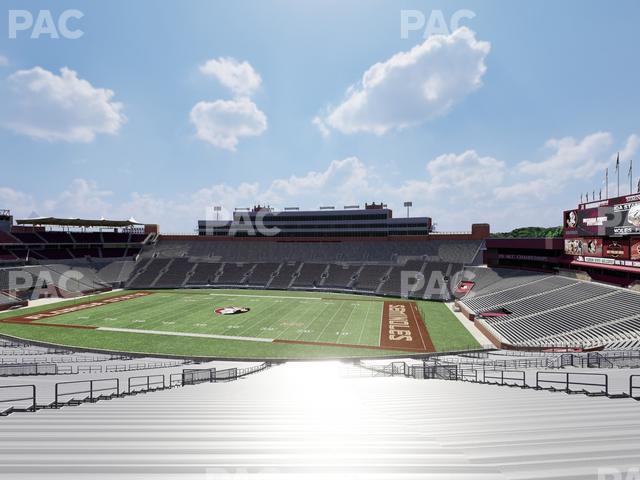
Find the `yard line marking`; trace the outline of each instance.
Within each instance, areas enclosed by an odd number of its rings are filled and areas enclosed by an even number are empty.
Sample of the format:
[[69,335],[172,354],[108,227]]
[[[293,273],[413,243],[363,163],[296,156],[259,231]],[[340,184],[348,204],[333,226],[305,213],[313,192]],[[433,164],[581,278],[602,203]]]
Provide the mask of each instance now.
[[[273,321],[271,315],[284,307],[286,308],[288,305],[277,302],[273,302],[258,314],[255,319],[256,321],[248,325],[245,325],[246,321],[242,324],[245,328],[239,333],[242,334],[246,331],[251,331],[255,328],[263,324],[268,321],[270,325]],[[272,308],[273,306],[273,311],[269,311],[269,315],[264,315],[265,311]]]
[[266,295],[259,295],[237,294],[223,294],[209,293],[208,296],[216,296],[237,297],[241,297],[264,298],[289,299],[295,299],[316,300],[322,300],[322,297],[315,297],[293,296]]
[[330,324],[341,310],[344,303],[340,304],[337,311],[333,314],[331,318],[326,324],[320,333],[316,338],[315,341],[317,342],[319,338],[321,338],[324,333]]
[[[338,343],[339,342],[342,335],[350,321],[353,314],[356,309],[356,307],[354,306],[354,307],[349,314],[346,321],[343,325],[339,332],[337,332],[337,336],[336,343]],[[358,305],[360,304],[351,304],[354,305]]]
[[311,333],[309,329],[318,318],[323,315],[326,309],[332,304],[328,302],[323,302],[325,303],[323,306],[322,310],[306,324],[305,325],[301,330],[304,330],[300,333],[299,333],[295,340],[299,340],[304,334],[309,333]]
[[136,329],[118,328],[104,327],[98,327],[97,330],[127,333],[136,333],[158,335],[162,335],[186,337],[209,338],[227,340],[237,340],[259,342],[268,343],[272,343],[274,339],[252,337],[234,336],[210,334],[194,333],[165,331]]
[[[296,317],[301,317],[305,314],[312,309],[308,306],[310,305],[314,305],[315,304],[304,302],[299,302],[305,305],[301,313],[296,313]],[[289,326],[288,326],[281,332],[276,336],[276,339],[282,337],[288,330],[294,326],[295,325],[291,325]],[[304,324],[299,324],[301,325],[296,325],[296,329],[304,326]]]
[[368,320],[368,316],[371,308],[371,303],[369,303],[365,317],[364,321],[362,323],[361,330],[358,339],[357,344],[361,344],[362,339],[362,335],[364,331],[365,327],[366,324]]
[[[381,326],[383,322],[385,305],[383,302],[383,306],[380,312],[380,316],[379,323]],[[382,346],[382,328],[378,328],[378,345],[381,346]]]

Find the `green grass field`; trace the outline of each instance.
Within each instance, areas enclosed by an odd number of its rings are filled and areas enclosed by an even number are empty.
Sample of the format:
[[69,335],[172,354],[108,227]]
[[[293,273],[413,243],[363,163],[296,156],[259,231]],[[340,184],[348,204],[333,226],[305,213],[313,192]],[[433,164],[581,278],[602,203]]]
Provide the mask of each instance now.
[[[38,324],[56,324],[52,326],[8,323],[0,323],[0,334],[70,346],[152,354],[179,355],[230,358],[293,358],[398,356],[402,351],[380,349],[380,335],[383,298],[310,292],[247,291],[221,290],[163,290],[141,297],[37,320]],[[476,346],[474,339],[443,304],[432,302],[417,302],[436,350],[449,350]],[[84,303],[88,298],[0,314],[0,320]],[[217,307],[249,307],[250,312],[234,315],[219,315],[214,312]],[[103,299],[131,292],[115,292],[92,298]],[[62,327],[58,325],[97,327],[93,330]],[[277,343],[281,341],[305,343]]]

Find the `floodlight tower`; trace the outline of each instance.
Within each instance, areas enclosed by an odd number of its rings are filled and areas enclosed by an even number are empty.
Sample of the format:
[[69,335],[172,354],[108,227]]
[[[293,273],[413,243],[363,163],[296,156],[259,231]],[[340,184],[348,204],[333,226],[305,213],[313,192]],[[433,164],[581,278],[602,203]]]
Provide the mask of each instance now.
[[405,201],[403,206],[407,208],[407,218],[409,218],[409,208],[413,206],[412,201]]

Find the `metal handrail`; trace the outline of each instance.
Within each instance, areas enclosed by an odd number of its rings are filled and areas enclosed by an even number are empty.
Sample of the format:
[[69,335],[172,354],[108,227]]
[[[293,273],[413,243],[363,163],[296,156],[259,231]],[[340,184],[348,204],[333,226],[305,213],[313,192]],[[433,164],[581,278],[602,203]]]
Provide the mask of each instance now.
[[[26,411],[36,411],[36,386],[33,384],[26,384],[24,385],[1,385],[0,389],[6,389],[29,388],[31,391],[31,395],[26,397],[22,397],[7,399],[0,399],[0,403],[19,402],[27,400],[31,400],[31,405]],[[5,412],[9,411],[9,413],[16,408],[13,404],[7,409],[0,411],[0,415],[6,414]]]
[[[61,382],[55,383],[55,399],[54,404],[56,409],[60,405],[59,398],[65,396],[88,393],[90,402],[94,400],[94,392],[114,391],[114,387],[100,388],[94,388],[94,383],[113,381],[116,383],[115,390],[117,396],[120,392],[120,380],[117,378],[109,378],[107,379],[98,379],[84,380]],[[89,390],[81,390],[70,392],[59,392],[60,385],[83,384],[89,383]]]
[[[526,386],[526,375],[524,371],[514,370],[500,370],[500,376],[495,376],[491,375],[487,376],[487,371],[483,371],[483,382],[490,384],[509,385],[522,386]],[[505,376],[505,373],[509,373],[520,374],[517,376]],[[510,381],[521,382],[521,384],[515,383],[504,383]],[[487,381],[487,379],[491,380],[495,380],[500,379],[499,383],[496,381]]]
[[[140,376],[128,377],[128,387],[127,392],[132,394],[132,387],[146,386],[146,389],[141,391],[149,391],[161,388],[163,389],[166,388],[165,375],[163,374],[158,374],[154,375]],[[140,384],[132,385],[132,380],[137,380],[142,379],[147,380]],[[161,385],[161,387],[151,388],[151,387],[157,385]],[[152,379],[162,379],[158,381],[153,381]],[[135,391],[140,391],[139,389]]]
[[[536,374],[536,389],[540,390],[545,389],[555,389],[555,387],[549,387],[545,388],[540,385],[540,383],[560,384],[566,387],[562,390],[568,393],[574,392],[577,390],[572,390],[570,386],[595,386],[604,388],[603,392],[596,392],[606,395],[610,394],[608,388],[609,383],[607,374],[600,373],[566,372],[552,372],[538,371]],[[573,380],[571,379],[576,376],[582,376],[599,377],[604,379],[604,383],[593,383]],[[539,375],[547,375],[564,376],[564,380],[541,379]]]
[[[467,381],[477,383],[478,381],[478,370],[474,369],[459,369],[458,372],[458,378],[463,381]],[[473,378],[471,379],[467,379],[467,377],[471,377],[472,376],[466,372],[473,372]]]
[[638,400],[640,399],[640,396],[634,396],[634,390],[639,389],[640,389],[640,385],[634,385],[634,379],[636,378],[640,378],[640,375],[631,375],[629,379],[629,397]]

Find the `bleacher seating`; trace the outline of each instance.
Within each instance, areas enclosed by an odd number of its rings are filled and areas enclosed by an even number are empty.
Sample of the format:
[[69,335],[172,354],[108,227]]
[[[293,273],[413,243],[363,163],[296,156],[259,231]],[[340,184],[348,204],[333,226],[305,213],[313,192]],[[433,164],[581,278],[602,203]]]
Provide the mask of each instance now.
[[38,244],[47,243],[44,239],[36,233],[26,232],[21,232],[11,234],[18,239],[23,243],[29,243]]
[[561,480],[633,479],[638,463],[637,404],[630,400],[615,400],[442,380],[413,380],[371,376],[371,372],[358,368],[366,378],[347,378],[348,367],[314,363],[290,363],[267,370],[245,381],[226,383],[208,383],[53,410],[43,409],[34,414],[13,414],[3,420],[3,433],[0,446],[5,450],[5,477],[20,479],[41,478],[46,475],[75,480],[89,476],[98,479],[272,479],[512,480],[516,479]]
[[168,270],[161,275],[156,282],[155,286],[167,288],[172,287],[182,287],[187,275],[193,268],[194,264],[189,262],[189,260],[185,258],[177,258],[172,260],[168,266]]
[[48,243],[59,243],[64,244],[73,243],[73,239],[69,233],[62,231],[48,231],[46,232],[42,232],[39,236],[44,239]]
[[269,282],[271,278],[275,273],[279,267],[280,264],[276,263],[257,263],[246,280],[246,284],[249,286],[258,287],[265,287]]
[[[507,344],[530,347],[567,347],[584,348],[601,347],[636,338],[640,339],[640,293],[617,287],[559,276],[532,273],[513,275],[508,272],[486,272],[481,272],[482,279],[461,301],[467,309],[481,317],[476,320],[486,327],[495,338]],[[500,315],[482,317],[482,313],[501,311]],[[485,288],[476,289],[479,284]]]
[[99,244],[103,243],[102,236],[99,232],[72,232],[72,236],[76,243],[84,243]]
[[10,244],[19,243],[19,240],[9,233],[2,230],[0,230],[0,244]]
[[225,263],[224,265],[222,274],[218,278],[215,284],[224,285],[238,285],[242,284],[242,281],[247,274],[253,266],[253,264],[248,264],[242,263],[238,264],[232,263]]
[[539,273],[522,270],[499,268],[489,268],[481,266],[472,267],[468,265],[464,271],[464,280],[469,281],[474,283],[473,292],[482,291],[483,294],[506,289],[523,283],[527,283],[540,277]]
[[292,279],[293,274],[297,271],[300,266],[297,262],[288,262],[282,264],[277,274],[273,278],[268,286],[269,288],[280,289],[285,289],[289,288],[293,278]]
[[10,295],[8,293],[0,292],[0,311],[12,308],[18,306],[23,306],[27,303],[18,298]]
[[328,288],[338,288],[343,289],[348,287],[356,273],[358,272],[361,267],[360,265],[334,264],[329,264],[327,276],[322,284],[323,287]]
[[292,287],[316,287],[321,281],[321,276],[328,266],[323,263],[304,263],[298,275],[293,283]]
[[101,248],[101,257],[108,258],[112,258],[123,257],[127,255],[127,249],[125,248]]
[[240,241],[200,240],[193,241],[160,239],[157,243],[145,249],[142,255],[164,257],[189,256],[196,260],[217,259],[228,262],[245,263],[296,261],[300,262],[311,261],[318,263],[341,262],[394,262],[398,256],[421,257],[428,261],[441,261],[472,264],[477,256],[482,242],[470,240],[452,240],[404,241],[400,240],[370,241],[358,240],[339,242],[289,242],[244,240]]
[[[461,269],[462,265],[477,261],[482,242],[466,240],[429,240],[425,241],[405,240],[359,240],[336,242],[312,242],[244,240],[236,242],[206,239],[178,240],[160,238],[156,243],[144,247],[139,257],[139,265],[145,265],[149,259],[163,259],[186,258],[197,266],[183,284],[194,286],[213,285],[217,286],[232,285],[252,286],[258,288],[320,288],[330,290],[352,289],[357,291],[398,296],[401,292],[400,278],[403,270],[421,270],[425,268],[429,274],[438,269],[443,269],[445,278]],[[414,296],[441,299],[450,297],[448,290],[442,298],[431,292],[427,294],[424,288]],[[142,288],[151,288],[158,285],[142,285],[142,281],[149,278],[150,274],[139,278],[130,285]]]
[[222,265],[221,263],[207,263],[201,262],[197,264],[197,265],[191,277],[187,281],[187,285],[210,285],[214,284],[214,280]]
[[354,283],[354,289],[364,291],[375,292],[382,281],[383,277],[391,267],[388,265],[365,265],[359,274],[358,277]]
[[142,288],[153,287],[156,280],[163,269],[168,266],[172,259],[152,259],[147,262],[143,262],[139,269],[135,272],[128,284],[128,287],[133,288]]
[[400,295],[402,290],[402,272],[421,272],[424,262],[415,260],[411,260],[406,262],[404,266],[394,266],[384,280],[379,290],[379,293],[390,295]]

